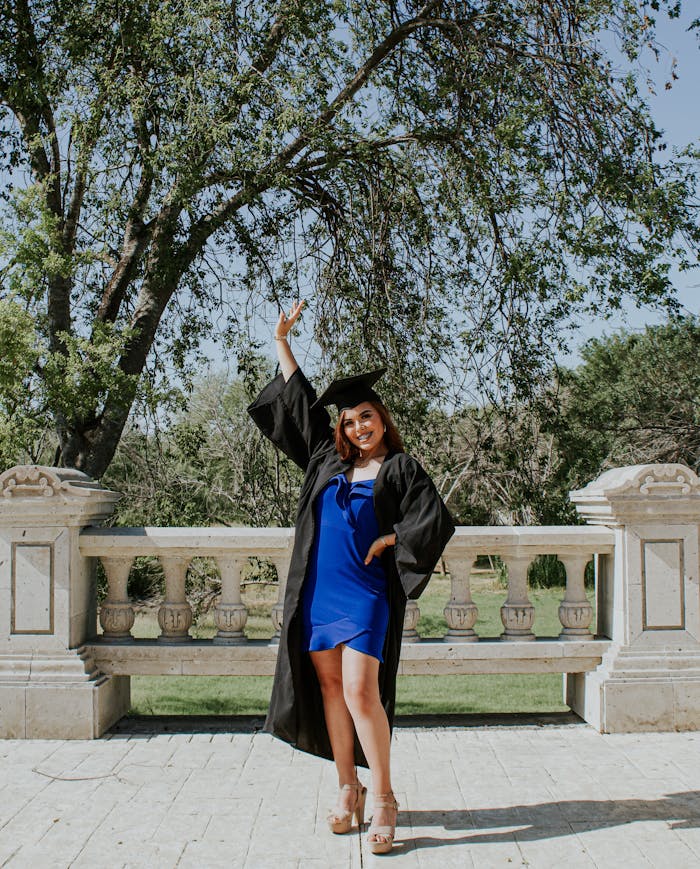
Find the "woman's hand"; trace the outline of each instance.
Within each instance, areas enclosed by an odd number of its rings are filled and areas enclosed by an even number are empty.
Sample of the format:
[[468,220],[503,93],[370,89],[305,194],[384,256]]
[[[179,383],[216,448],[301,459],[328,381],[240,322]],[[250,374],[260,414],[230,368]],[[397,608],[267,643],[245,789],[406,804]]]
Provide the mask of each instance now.
[[372,559],[372,558],[381,556],[385,549],[390,546],[394,546],[396,542],[396,533],[392,534],[384,535],[375,540],[371,545],[364,561],[365,565],[369,565]]
[[285,340],[299,316],[305,301],[303,299],[291,308],[289,314],[285,315],[284,311],[281,311],[279,317],[274,333],[275,340]]
[[280,369],[285,381],[288,381],[294,372],[298,369],[298,365],[287,340],[287,336],[298,318],[305,300],[302,300],[292,307],[288,315],[285,315],[284,311],[280,312],[279,318],[274,331],[275,344],[280,365]]

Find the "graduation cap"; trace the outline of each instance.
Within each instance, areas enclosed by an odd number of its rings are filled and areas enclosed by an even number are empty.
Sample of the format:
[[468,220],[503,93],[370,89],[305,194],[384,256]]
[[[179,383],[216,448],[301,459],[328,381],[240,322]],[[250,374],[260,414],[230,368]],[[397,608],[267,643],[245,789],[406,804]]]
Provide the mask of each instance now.
[[312,406],[335,404],[340,414],[344,409],[353,407],[365,401],[381,401],[379,395],[371,388],[381,377],[388,370],[384,367],[370,372],[334,380],[326,389]]

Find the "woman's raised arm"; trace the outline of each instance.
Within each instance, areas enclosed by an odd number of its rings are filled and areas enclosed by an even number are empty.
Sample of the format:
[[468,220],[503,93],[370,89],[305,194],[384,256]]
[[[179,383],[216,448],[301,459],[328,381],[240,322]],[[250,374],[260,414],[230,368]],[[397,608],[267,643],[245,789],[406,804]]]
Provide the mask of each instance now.
[[275,328],[274,336],[280,368],[280,370],[286,383],[299,366],[288,343],[287,337],[298,317],[304,304],[304,300],[300,300],[296,305],[292,307],[288,315],[285,315],[284,311],[280,312],[279,318]]
[[281,373],[264,387],[260,394],[248,407],[248,411],[258,427],[274,444],[303,469],[307,468],[313,453],[320,447],[333,444],[333,432],[330,426],[330,419],[324,406],[314,405],[317,398],[315,391],[299,367],[287,341],[287,337],[301,311],[304,302],[298,302],[287,315],[281,312],[274,333]]

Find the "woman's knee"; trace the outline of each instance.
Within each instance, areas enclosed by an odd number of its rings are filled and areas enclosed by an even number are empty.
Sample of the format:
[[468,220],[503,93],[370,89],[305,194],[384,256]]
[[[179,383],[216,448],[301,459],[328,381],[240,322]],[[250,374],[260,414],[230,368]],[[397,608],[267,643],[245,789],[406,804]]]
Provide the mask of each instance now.
[[380,700],[378,686],[366,679],[356,678],[346,679],[343,681],[343,692],[346,704],[351,712],[351,713],[362,716],[370,714],[375,711],[377,704],[381,705]]
[[322,693],[325,697],[329,697],[334,698],[343,696],[343,687],[342,674],[340,670],[336,670],[327,670],[317,671],[317,675]]

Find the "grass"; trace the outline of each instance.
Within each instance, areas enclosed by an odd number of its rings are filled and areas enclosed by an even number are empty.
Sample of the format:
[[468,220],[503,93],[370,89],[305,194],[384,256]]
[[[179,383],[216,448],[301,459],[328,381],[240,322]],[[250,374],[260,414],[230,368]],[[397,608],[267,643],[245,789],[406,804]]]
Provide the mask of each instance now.
[[[403,676],[398,678],[396,714],[522,712],[559,712],[567,709],[562,700],[562,678],[560,674],[448,676]],[[272,682],[271,677],[218,677],[170,676],[166,677],[134,676],[132,680],[132,714],[203,715],[265,714],[269,701]],[[477,574],[472,584],[474,600],[480,611],[475,629],[481,637],[497,637],[501,632],[500,610],[506,594],[490,573]],[[424,638],[444,636],[447,626],[442,611],[450,595],[449,580],[436,576],[418,603],[421,611],[418,631]],[[273,632],[268,610],[276,597],[276,586],[256,583],[244,588],[243,597],[250,612],[245,631],[250,638],[269,638]],[[531,589],[530,598],[536,609],[535,633],[539,636],[556,636],[561,628],[557,613],[564,589]],[[159,633],[154,608],[144,608],[137,614],[134,636],[153,637]],[[214,636],[215,629],[210,612],[198,618],[190,633],[201,638]]]
[[131,714],[146,715],[260,715],[266,712],[272,685],[272,677],[186,676],[134,676],[131,680]]

